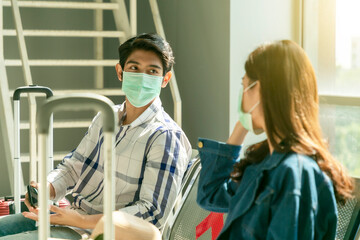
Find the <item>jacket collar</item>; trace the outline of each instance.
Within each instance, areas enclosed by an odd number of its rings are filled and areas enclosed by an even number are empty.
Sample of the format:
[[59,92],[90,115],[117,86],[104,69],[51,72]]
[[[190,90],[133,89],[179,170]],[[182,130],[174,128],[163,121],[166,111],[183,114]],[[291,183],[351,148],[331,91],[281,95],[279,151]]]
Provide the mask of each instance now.
[[259,167],[261,171],[270,170],[278,166],[280,163],[288,153],[281,153],[274,151],[273,152],[273,153],[262,162],[261,166],[259,166]]

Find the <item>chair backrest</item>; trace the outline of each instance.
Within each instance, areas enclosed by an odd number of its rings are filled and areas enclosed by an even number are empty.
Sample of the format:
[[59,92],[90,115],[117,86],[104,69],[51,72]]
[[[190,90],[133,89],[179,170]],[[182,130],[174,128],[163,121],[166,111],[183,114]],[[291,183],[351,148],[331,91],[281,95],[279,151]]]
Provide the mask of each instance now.
[[360,223],[360,178],[354,178],[355,182],[354,198],[350,200],[344,205],[338,205],[338,222],[336,234],[336,240],[347,240],[360,239],[360,233],[359,229]]
[[223,226],[225,214],[215,213],[202,209],[196,202],[198,183],[201,168],[199,156],[194,161],[191,167],[184,178],[182,192],[181,190],[182,196],[180,200],[179,198],[180,203],[176,208],[175,213],[170,217],[166,227],[165,228],[163,234],[163,239],[181,240],[204,239],[216,239]]

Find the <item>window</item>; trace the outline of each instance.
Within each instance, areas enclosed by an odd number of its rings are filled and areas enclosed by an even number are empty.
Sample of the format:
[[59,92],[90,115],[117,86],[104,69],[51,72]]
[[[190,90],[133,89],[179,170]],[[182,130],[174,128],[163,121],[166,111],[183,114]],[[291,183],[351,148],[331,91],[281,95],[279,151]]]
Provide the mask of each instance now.
[[359,12],[360,8],[360,0],[337,0],[336,3],[336,52],[336,78],[335,83],[336,89],[343,94],[355,96],[360,96],[360,28],[357,26],[360,21],[360,16]]
[[320,99],[320,120],[324,135],[328,141],[332,154],[345,165],[351,175],[360,177],[360,28],[357,26],[360,21],[360,0],[303,0],[304,17],[303,24],[303,47],[308,54],[314,66],[317,75]]

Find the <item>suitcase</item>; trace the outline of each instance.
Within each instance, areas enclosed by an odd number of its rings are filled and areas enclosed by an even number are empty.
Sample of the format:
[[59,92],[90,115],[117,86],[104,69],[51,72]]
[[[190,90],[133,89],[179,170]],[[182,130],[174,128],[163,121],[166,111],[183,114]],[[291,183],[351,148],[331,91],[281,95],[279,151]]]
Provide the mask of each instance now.
[[95,94],[72,94],[67,96],[55,97],[48,99],[38,110],[37,119],[39,151],[39,181],[40,185],[39,194],[39,205],[40,209],[39,214],[39,239],[44,240],[48,238],[50,234],[49,217],[49,211],[47,203],[48,197],[48,189],[44,183],[46,183],[47,158],[46,157],[49,150],[46,145],[49,133],[49,125],[52,112],[62,110],[71,111],[88,110],[93,109],[102,112],[103,116],[104,150],[103,152],[104,156],[104,216],[106,224],[104,224],[104,237],[106,240],[115,239],[114,232],[114,227],[112,218],[115,207],[115,203],[114,178],[115,174],[113,170],[114,162],[114,150],[113,152],[115,121],[115,114],[112,101],[105,97]]
[[[14,197],[5,197],[0,200],[0,215],[3,215],[17,213],[28,210],[24,202],[25,196],[20,194],[21,190],[20,180],[21,174],[21,168],[20,145],[20,95],[23,93],[42,93],[46,94],[46,98],[52,97],[53,93],[51,89],[47,87],[34,85],[30,85],[17,88],[14,92],[13,96],[14,108],[14,169]],[[50,150],[48,159],[50,163],[49,165],[48,172],[53,169],[53,147],[52,126],[53,118],[51,114],[49,129],[49,138],[48,145]],[[61,207],[65,207],[71,204],[65,199],[58,201],[58,204]],[[36,180],[35,178],[30,180]]]

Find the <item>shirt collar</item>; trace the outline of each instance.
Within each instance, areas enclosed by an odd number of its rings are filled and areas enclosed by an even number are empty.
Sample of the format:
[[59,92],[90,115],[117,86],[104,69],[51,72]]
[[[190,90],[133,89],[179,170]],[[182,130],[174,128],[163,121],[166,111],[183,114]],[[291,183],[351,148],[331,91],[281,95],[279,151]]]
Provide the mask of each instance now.
[[[131,128],[138,126],[154,118],[157,113],[162,109],[162,103],[159,97],[156,97],[156,98],[150,106],[136,119],[131,123],[128,125],[130,129]],[[118,122],[120,126],[122,122],[126,115],[126,101],[124,101],[120,106],[118,112],[119,110],[118,118]]]

